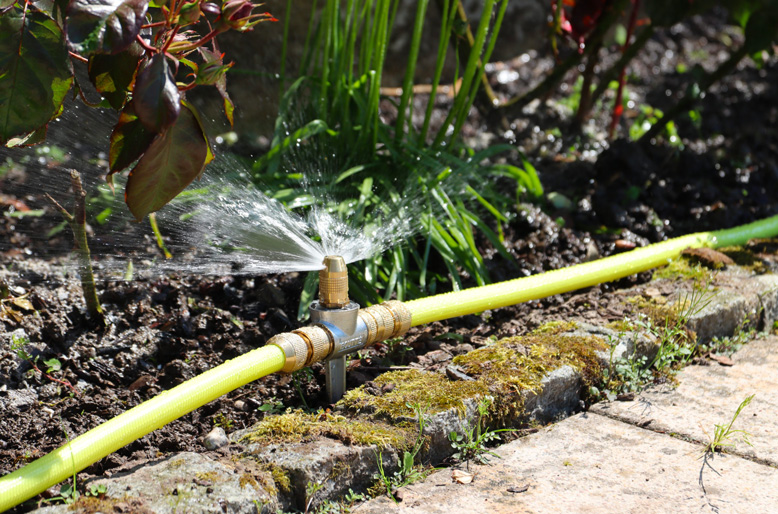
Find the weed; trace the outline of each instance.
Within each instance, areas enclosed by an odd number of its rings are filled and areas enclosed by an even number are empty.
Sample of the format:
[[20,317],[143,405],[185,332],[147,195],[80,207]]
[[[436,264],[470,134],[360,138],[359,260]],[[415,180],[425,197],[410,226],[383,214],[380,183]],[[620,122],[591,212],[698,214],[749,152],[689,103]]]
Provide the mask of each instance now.
[[104,484],[90,484],[89,489],[85,492],[85,496],[100,497],[106,494],[107,490],[107,486]]
[[418,404],[409,405],[407,406],[414,411],[418,421],[418,428],[419,432],[415,443],[413,447],[410,451],[404,451],[399,470],[394,473],[391,477],[387,476],[384,469],[382,455],[380,450],[377,455],[377,462],[379,470],[378,478],[386,493],[397,503],[397,501],[392,492],[399,488],[425,478],[429,471],[415,464],[416,458],[425,443],[424,430],[426,426],[426,421],[422,407]]
[[708,351],[719,355],[730,356],[739,350],[745,344],[755,337],[756,329],[747,315],[740,323],[732,336],[724,337],[714,336],[709,343],[700,347],[702,353]]
[[323,484],[317,481],[315,482],[308,482],[305,489],[306,501],[306,506],[304,512],[307,514],[313,501],[315,494],[323,488]]
[[274,397],[260,405],[257,409],[262,412],[266,415],[279,414],[283,413],[285,410],[284,403]]
[[485,446],[490,442],[500,440],[499,432],[512,431],[512,429],[507,429],[491,430],[483,426],[484,417],[488,414],[492,400],[488,398],[483,398],[478,405],[478,417],[475,426],[470,426],[468,422],[463,435],[453,430],[449,435],[452,447],[457,451],[453,454],[453,458],[465,462],[467,470],[469,471],[469,464],[472,460],[480,464],[486,464],[488,454],[500,458],[497,454],[488,450]]
[[19,336],[13,333],[10,347],[13,352],[15,352],[18,358],[29,363],[32,368],[31,372],[36,372],[54,382],[66,387],[74,394],[78,394],[78,391],[68,380],[55,378],[52,374],[61,370],[62,366],[61,362],[55,358],[48,359],[42,362],[46,367],[46,371],[41,370],[38,364],[40,357],[36,355],[34,356],[27,351],[26,347],[30,342],[26,336]]
[[705,434],[709,439],[709,443],[704,447],[703,452],[704,457],[722,451],[726,448],[734,448],[739,441],[753,447],[749,439],[752,434],[740,429],[732,429],[733,425],[744,408],[750,404],[755,395],[753,394],[744,399],[737,408],[733,416],[727,424],[715,424],[713,435]]
[[213,418],[213,423],[215,427],[220,427],[226,430],[231,430],[233,426],[233,421],[224,414],[220,412],[215,414]]

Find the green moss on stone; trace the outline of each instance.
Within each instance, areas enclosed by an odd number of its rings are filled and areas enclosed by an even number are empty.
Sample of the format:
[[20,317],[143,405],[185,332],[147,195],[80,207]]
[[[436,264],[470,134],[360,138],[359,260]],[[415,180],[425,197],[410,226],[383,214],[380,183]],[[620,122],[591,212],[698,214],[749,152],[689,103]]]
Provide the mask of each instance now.
[[539,335],[540,334],[554,335],[572,331],[579,327],[575,321],[560,321],[552,321],[544,324],[533,331],[533,334]]
[[242,438],[241,442],[270,444],[274,443],[297,442],[315,439],[319,437],[330,437],[351,444],[366,446],[373,445],[384,447],[406,448],[414,441],[412,430],[386,424],[381,422],[363,419],[346,418],[345,416],[323,411],[316,413],[306,413],[300,410],[278,415],[268,416],[256,425],[253,430]]
[[338,404],[352,411],[357,412],[365,411],[385,416],[391,419],[415,417],[414,406],[420,406],[426,414],[434,414],[455,408],[464,414],[466,400],[488,395],[488,387],[483,382],[473,381],[451,381],[441,374],[411,369],[382,374],[372,382],[379,387],[390,385],[391,389],[386,393],[379,395],[370,394],[363,386],[348,392]]
[[653,274],[653,279],[688,280],[699,281],[705,283],[710,282],[712,275],[712,271],[698,263],[691,263],[687,258],[676,258],[669,262],[666,266],[656,269]]

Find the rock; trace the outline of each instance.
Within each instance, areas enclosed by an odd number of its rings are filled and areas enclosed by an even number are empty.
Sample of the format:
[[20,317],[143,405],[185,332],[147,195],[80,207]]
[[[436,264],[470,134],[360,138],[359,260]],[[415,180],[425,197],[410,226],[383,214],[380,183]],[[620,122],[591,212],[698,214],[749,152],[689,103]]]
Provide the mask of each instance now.
[[[183,512],[195,514],[206,514],[228,512],[232,514],[256,514],[258,505],[266,505],[269,512],[276,512],[275,495],[262,487],[259,481],[246,472],[240,473],[235,468],[194,453],[184,452],[143,464],[115,474],[112,478],[88,480],[84,482],[85,491],[102,484],[106,487],[104,502],[118,506],[113,512],[156,512]],[[74,511],[86,512],[75,504],[47,507],[37,512],[69,514]]]
[[215,427],[204,439],[203,444],[207,449],[212,451],[227,445],[229,441],[223,428],[219,427]]

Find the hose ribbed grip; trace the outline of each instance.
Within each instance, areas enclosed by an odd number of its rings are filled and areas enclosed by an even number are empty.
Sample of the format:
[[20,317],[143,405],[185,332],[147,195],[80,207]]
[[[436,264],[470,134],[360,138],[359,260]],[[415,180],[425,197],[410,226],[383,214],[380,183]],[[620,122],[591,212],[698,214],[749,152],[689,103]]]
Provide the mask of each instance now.
[[271,344],[277,346],[283,351],[285,358],[285,362],[281,371],[288,373],[301,369],[305,366],[309,356],[309,347],[308,343],[300,334],[293,333],[284,333],[278,334],[270,339],[267,344]]
[[308,345],[308,358],[304,365],[307,366],[325,359],[333,351],[333,342],[330,338],[327,331],[323,328],[319,326],[307,326],[293,331],[293,333],[301,335]]
[[411,327],[411,313],[403,303],[398,301],[388,301],[381,304],[374,305],[361,310],[360,309],[359,316],[365,323],[368,332],[366,345],[368,345],[404,334]]

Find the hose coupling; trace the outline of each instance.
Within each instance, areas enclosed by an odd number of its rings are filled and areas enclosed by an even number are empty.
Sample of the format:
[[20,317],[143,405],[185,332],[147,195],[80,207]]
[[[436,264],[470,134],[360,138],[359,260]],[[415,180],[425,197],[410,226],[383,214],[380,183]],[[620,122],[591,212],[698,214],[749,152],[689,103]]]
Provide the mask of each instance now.
[[314,302],[311,306],[311,314],[313,325],[300,328],[291,332],[278,334],[270,339],[267,343],[277,345],[284,353],[286,360],[282,372],[290,373],[317,362],[337,358],[384,340],[400,336],[408,331],[411,325],[411,313],[403,303],[398,301],[389,301],[361,309],[353,302],[341,309],[326,309],[321,307],[320,302]]

